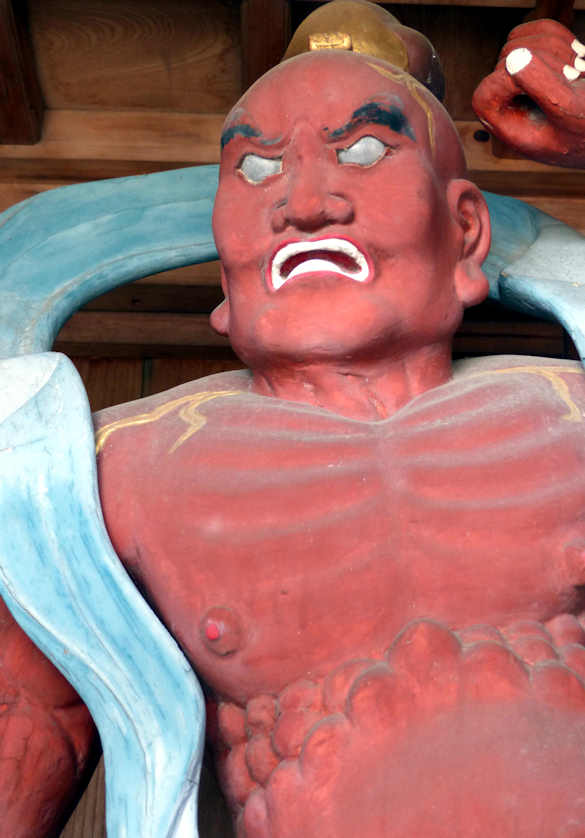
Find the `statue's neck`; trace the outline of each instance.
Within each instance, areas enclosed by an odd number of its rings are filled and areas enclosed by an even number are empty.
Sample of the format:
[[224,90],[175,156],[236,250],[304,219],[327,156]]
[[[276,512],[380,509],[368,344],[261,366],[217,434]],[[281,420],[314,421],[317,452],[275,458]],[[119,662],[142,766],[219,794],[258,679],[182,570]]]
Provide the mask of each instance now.
[[451,347],[449,343],[422,347],[398,358],[359,362],[352,361],[320,362],[309,364],[283,363],[253,371],[253,388],[256,393],[313,405],[355,419],[366,421],[385,419],[418,395],[447,381],[451,376]]

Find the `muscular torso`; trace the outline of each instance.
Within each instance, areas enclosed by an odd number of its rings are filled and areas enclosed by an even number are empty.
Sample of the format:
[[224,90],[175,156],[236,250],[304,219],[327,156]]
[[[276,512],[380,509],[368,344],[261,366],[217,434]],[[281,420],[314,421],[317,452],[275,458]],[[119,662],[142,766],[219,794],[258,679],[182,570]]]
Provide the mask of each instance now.
[[380,655],[403,625],[415,617],[432,617],[454,627],[483,623],[501,625],[518,618],[544,620],[579,607],[578,588],[584,583],[585,435],[581,409],[585,406],[585,378],[577,364],[542,359],[493,358],[464,363],[450,383],[420,396],[389,419],[381,422],[358,422],[308,406],[254,395],[247,372],[223,374],[189,384],[158,396],[104,412],[97,417],[100,487],[107,526],[119,555],[201,675],[219,696],[243,704],[254,695],[278,692],[301,677],[319,678],[343,661]]

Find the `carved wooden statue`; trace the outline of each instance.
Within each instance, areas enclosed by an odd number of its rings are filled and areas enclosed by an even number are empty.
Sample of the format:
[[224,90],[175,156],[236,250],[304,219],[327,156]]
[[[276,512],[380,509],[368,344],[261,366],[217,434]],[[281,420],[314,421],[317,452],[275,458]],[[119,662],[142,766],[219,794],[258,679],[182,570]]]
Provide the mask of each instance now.
[[[106,536],[95,495],[86,409],[66,362],[56,355],[24,356],[45,347],[63,314],[44,314],[4,353],[23,356],[0,364],[11,402],[1,418],[0,454],[8,464],[0,491],[0,521],[13,523],[0,542],[0,585],[14,617],[69,678],[93,714],[106,752],[110,835],[194,836],[201,697],[186,661],[205,682],[216,721],[213,732],[222,782],[241,838],[467,836],[585,836],[585,629],[581,619],[585,578],[585,377],[579,362],[501,356],[451,364],[451,340],[466,307],[491,297],[560,318],[583,351],[581,288],[584,239],[548,217],[507,198],[485,197],[468,179],[457,131],[434,93],[442,92],[437,60],[427,41],[367,4],[339,0],[335,29],[324,16],[302,36],[312,48],[272,69],[243,96],[226,119],[213,224],[225,299],[211,317],[250,370],[212,376],[147,399],[105,410],[95,417],[99,486]],[[93,728],[84,707],[5,612],[1,661],[0,760],[16,766],[0,795],[11,836],[49,835],[57,818],[55,807],[39,827],[50,798],[68,794],[89,753]],[[585,165],[583,47],[562,28],[546,22],[513,33],[498,67],[477,92],[476,103],[486,121],[512,142],[521,132],[524,150],[549,161]],[[101,252],[89,289],[78,279],[65,287],[63,309],[146,270],[163,213],[184,212],[178,181],[163,210],[140,210],[144,179],[126,185],[126,206],[102,184],[85,194],[84,212],[127,212],[125,237],[116,266]],[[194,246],[175,241],[190,219],[179,215],[169,239],[167,267],[213,254],[200,219]],[[184,653],[184,659],[118,565],[107,536],[124,567]],[[204,199],[214,191],[211,172],[191,176]],[[69,276],[88,278],[83,265],[94,253],[76,255]],[[373,14],[378,42],[353,25]],[[51,249],[55,233],[45,230],[34,247]],[[517,99],[528,91],[541,116]],[[554,262],[557,247],[566,249],[562,271]],[[43,672],[43,694],[31,687]],[[490,249],[489,201],[495,241]]]

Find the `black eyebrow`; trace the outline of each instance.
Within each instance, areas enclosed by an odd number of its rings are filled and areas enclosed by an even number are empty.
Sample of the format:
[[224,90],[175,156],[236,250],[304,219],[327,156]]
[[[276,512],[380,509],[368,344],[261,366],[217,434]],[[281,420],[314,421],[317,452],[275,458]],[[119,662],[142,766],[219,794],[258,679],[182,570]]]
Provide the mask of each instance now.
[[354,111],[349,121],[340,128],[328,132],[328,138],[332,140],[342,139],[358,126],[369,123],[385,125],[395,132],[407,136],[416,143],[416,138],[407,117],[400,108],[395,105],[382,105],[375,102],[365,104]]
[[248,138],[257,138],[264,145],[272,145],[279,142],[281,137],[272,139],[263,137],[262,132],[247,123],[239,123],[229,127],[222,133],[220,142],[222,150],[233,138],[239,135]]

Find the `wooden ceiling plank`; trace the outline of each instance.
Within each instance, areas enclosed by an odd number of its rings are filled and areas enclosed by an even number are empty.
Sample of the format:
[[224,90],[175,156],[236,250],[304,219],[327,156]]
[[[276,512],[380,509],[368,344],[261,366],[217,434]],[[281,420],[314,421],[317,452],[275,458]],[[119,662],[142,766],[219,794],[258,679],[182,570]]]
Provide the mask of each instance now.
[[42,139],[34,148],[10,144],[0,145],[0,159],[84,161],[90,160],[119,161],[146,161],[182,164],[209,163],[219,161],[219,141],[224,115],[147,111],[47,110]]

